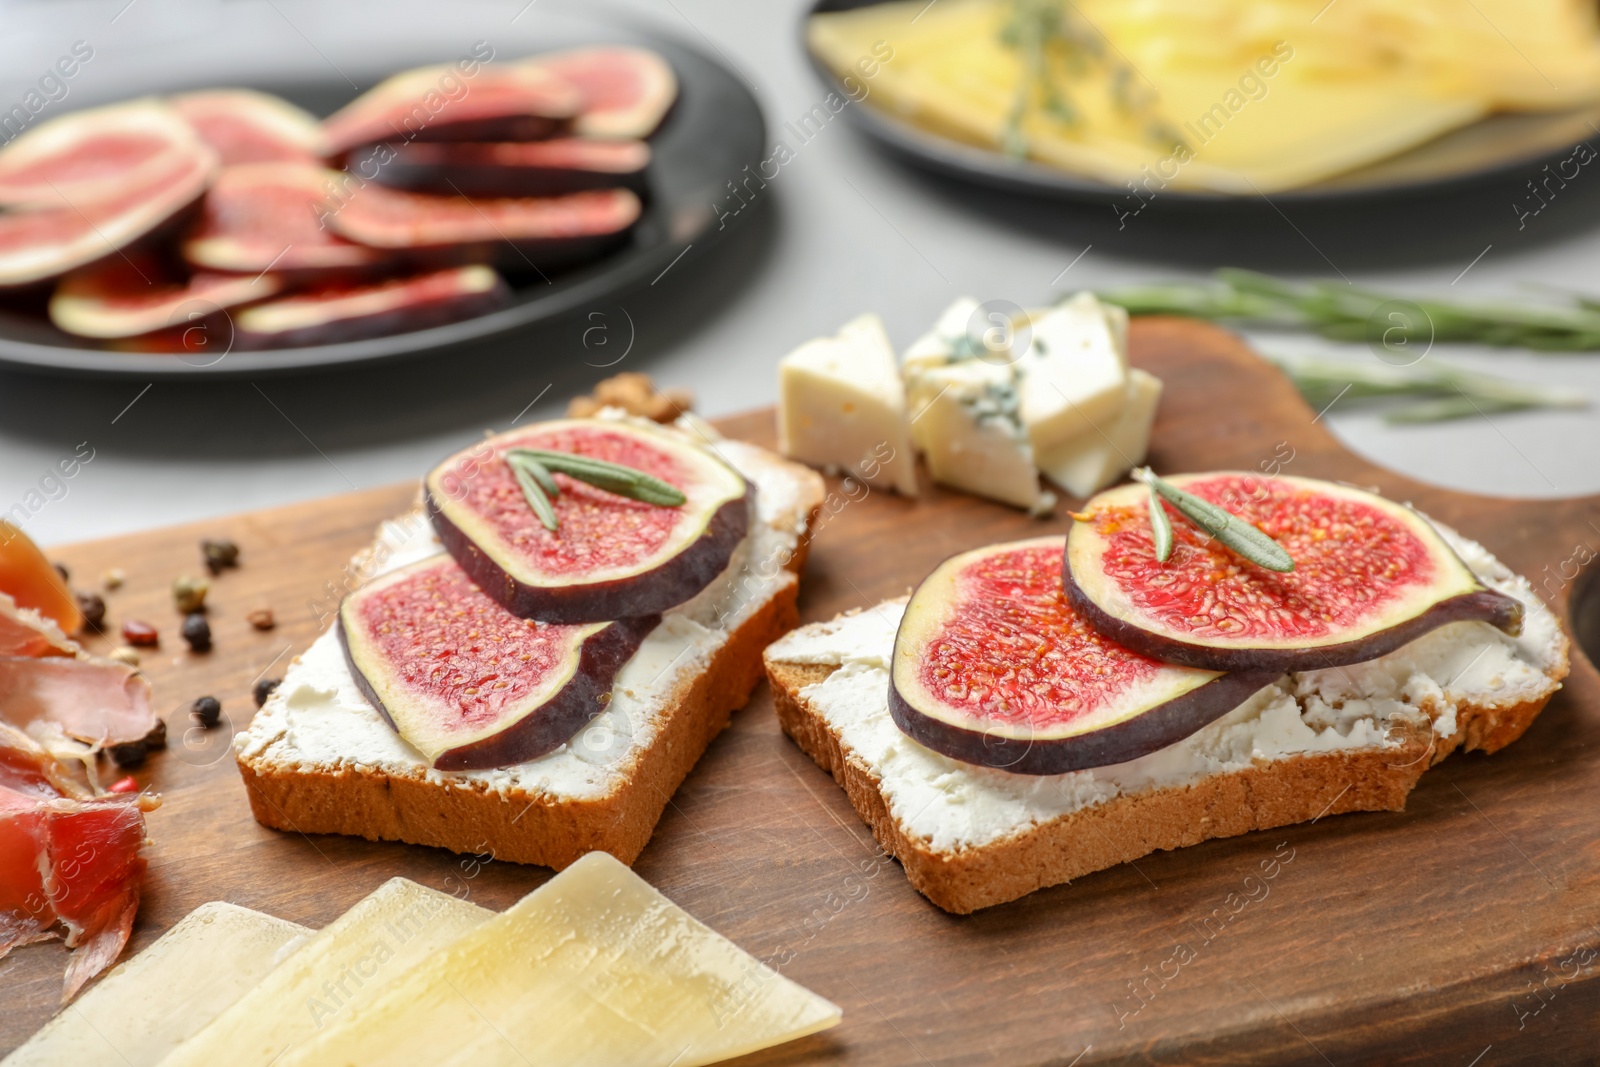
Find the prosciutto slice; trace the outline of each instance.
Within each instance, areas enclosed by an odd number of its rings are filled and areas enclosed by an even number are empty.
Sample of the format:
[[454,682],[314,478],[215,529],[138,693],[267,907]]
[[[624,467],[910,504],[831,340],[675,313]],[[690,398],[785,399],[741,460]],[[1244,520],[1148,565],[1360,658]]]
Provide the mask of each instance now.
[[145,814],[160,802],[146,795],[90,796],[72,781],[65,768],[48,752],[22,732],[0,724],[0,959],[16,946],[59,936],[74,950],[64,978],[63,1002],[71,999],[86,982],[112,964],[125,946],[138,905],[145,862],[141,852],[145,839]]
[[87,654],[54,624],[30,609],[18,608],[10,597],[0,593],[0,720],[37,738],[60,734],[99,747],[142,739],[158,724],[150,699],[150,686],[145,677],[124,664]]

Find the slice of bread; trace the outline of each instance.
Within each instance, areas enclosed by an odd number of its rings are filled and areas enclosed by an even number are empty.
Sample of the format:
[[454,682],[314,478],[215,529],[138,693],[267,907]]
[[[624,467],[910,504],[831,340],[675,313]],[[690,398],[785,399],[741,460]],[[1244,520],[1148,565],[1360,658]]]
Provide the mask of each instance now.
[[[256,820],[275,829],[396,840],[560,868],[597,849],[631,864],[645,846],[670,798],[734,710],[743,706],[762,675],[761,650],[795,625],[798,577],[825,491],[820,475],[749,444],[718,440],[713,447],[756,485],[756,522],[728,569],[696,598],[668,612],[619,675],[607,710],[558,751],[528,763],[488,771],[446,772],[433,769],[392,730],[356,689],[335,634],[328,631],[290,665],[282,683],[235,742],[236,757]],[[382,526],[375,544],[352,562],[351,574],[367,577],[443,550],[419,510]]]
[[1423,771],[1459,747],[1493,752],[1520,737],[1557,688],[1568,669],[1568,641],[1556,619],[1523,578],[1513,575],[1482,547],[1441,526],[1440,530],[1483,582],[1524,602],[1527,617],[1522,635],[1514,639],[1479,621],[1449,624],[1380,659],[1347,667],[1286,675],[1238,708],[1177,744],[1128,763],[1055,776],[1029,776],[965,764],[925,749],[898,730],[887,710],[888,668],[904,599],[798,629],[770,647],[764,655],[781,725],[793,740],[840,783],[883,847],[900,860],[913,886],[944,910],[964,914],[1164,849],[1360,810],[1400,810]]

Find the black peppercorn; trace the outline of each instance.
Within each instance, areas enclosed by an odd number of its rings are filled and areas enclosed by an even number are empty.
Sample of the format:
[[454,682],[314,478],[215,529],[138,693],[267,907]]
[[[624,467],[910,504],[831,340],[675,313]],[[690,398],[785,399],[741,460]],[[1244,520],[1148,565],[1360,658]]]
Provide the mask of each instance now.
[[148,753],[148,745],[144,739],[111,745],[106,750],[116,764],[120,767],[129,769],[138,767],[144,763]]
[[105,620],[106,608],[103,598],[96,594],[90,593],[76,593],[75,598],[78,606],[84,617],[86,626],[95,630],[99,630]]
[[203,728],[209,729],[217,725],[220,720],[221,712],[221,702],[213,696],[202,696],[194,701],[190,712]]
[[253,688],[252,695],[257,708],[262,707],[270,695],[281,684],[281,679],[275,678],[264,678],[257,681]]
[[205,652],[211,649],[212,636],[208,621],[202,613],[194,612],[186,616],[181,627],[181,635],[194,652]]

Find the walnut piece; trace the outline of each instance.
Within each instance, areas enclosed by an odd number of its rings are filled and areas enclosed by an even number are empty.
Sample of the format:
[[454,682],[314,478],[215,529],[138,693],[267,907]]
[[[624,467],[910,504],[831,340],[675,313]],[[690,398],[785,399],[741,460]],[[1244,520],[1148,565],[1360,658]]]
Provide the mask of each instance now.
[[692,408],[693,398],[691,391],[677,388],[658,391],[648,375],[635,372],[625,372],[598,382],[592,394],[573,398],[568,404],[568,415],[574,417],[590,417],[604,407],[619,407],[632,415],[648,418],[659,423],[669,423]]

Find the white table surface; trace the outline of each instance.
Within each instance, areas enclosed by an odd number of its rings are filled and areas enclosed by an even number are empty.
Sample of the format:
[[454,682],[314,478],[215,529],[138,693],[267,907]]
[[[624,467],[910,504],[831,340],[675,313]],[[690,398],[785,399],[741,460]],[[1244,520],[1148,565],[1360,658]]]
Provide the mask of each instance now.
[[[866,309],[882,314],[897,345],[909,343],[954,297],[1006,298],[1026,307],[1079,288],[1200,275],[1211,266],[1261,261],[1307,277],[1344,275],[1355,283],[1466,297],[1514,293],[1529,284],[1600,291],[1596,205],[1579,189],[1518,229],[1509,203],[1490,214],[1436,226],[1437,237],[1381,237],[1353,250],[1307,239],[1288,218],[1247,244],[1231,226],[1169,232],[1135,218],[1123,232],[1108,225],[1111,209],[1043,219],[1016,205],[921,178],[882,154],[841,118],[801,147],[711,255],[687,260],[647,292],[621,298],[636,335],[622,362],[602,371],[621,346],[584,348],[585,317],[468,355],[351,373],[189,385],[0,375],[0,513],[28,500],[43,476],[85,443],[94,459],[26,519],[25,528],[44,544],[98,537],[419,477],[432,462],[488,428],[560,413],[566,397],[616,369],[642,370],[697,392],[700,410],[713,416],[773,403],[776,361],[786,350]],[[268,65],[314,72],[332,63],[349,68],[419,36],[444,59],[486,35],[514,45],[536,33],[538,16],[559,1],[424,5],[408,16],[400,5],[248,0],[33,3],[0,0],[0,103],[7,107],[76,39],[97,49],[60,107],[116,97],[126,83],[212,85]],[[1377,415],[1340,402],[1323,419],[1358,452],[1425,481],[1511,496],[1558,496],[1600,492],[1600,410],[1502,415],[1426,427],[1387,427]],[[774,136],[824,95],[797,46],[799,0],[633,0],[623,6],[695,46],[721,52],[753,84]],[[1600,354],[1561,357],[1440,347],[1433,354],[1508,376],[1580,387],[1600,398]],[[1295,338],[1294,346],[1327,351],[1326,342]],[[439,26],[419,34],[424,16]]]

